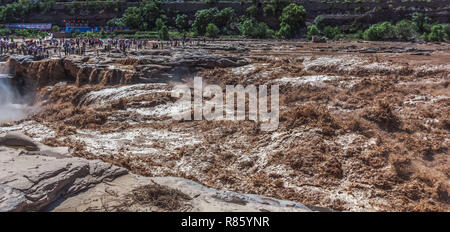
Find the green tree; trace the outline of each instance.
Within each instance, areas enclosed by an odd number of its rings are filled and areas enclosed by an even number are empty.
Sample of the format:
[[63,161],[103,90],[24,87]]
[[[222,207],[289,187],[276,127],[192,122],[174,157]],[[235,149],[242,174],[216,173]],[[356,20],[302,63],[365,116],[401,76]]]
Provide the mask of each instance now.
[[214,22],[215,16],[218,12],[218,8],[209,8],[211,9],[206,9],[200,10],[196,12],[194,21],[192,26],[194,31],[197,35],[204,35],[206,32],[206,28],[209,24]]
[[236,16],[234,9],[230,7],[227,7],[218,12],[214,15],[214,22],[212,22],[218,26],[218,27],[223,28],[229,28]]
[[165,22],[160,18],[157,18],[155,23],[157,31],[158,30],[160,30],[164,25],[165,27]]
[[143,1],[141,5],[141,11],[142,21],[146,23],[147,27],[143,29],[151,29],[155,27],[156,25],[155,23],[157,19],[161,17],[161,13],[162,13],[159,7],[159,2],[155,1]]
[[137,29],[141,27],[143,22],[142,18],[141,11],[138,7],[130,7],[125,10],[125,11],[122,18],[125,25],[126,26],[132,28]]
[[182,15],[177,15],[176,20],[176,26],[179,32],[183,32],[188,31],[190,26],[189,23],[188,16],[184,14],[180,14]]
[[166,40],[169,39],[169,35],[167,26],[165,25],[163,25],[158,31],[158,35],[160,39]]
[[306,11],[304,7],[300,5],[294,4],[296,3],[291,3],[284,8],[280,17],[280,30],[284,30],[282,32],[280,31],[279,35],[285,38],[289,38],[295,35],[298,30],[304,22],[304,17],[306,13]]
[[206,34],[204,34],[208,37],[212,37],[210,38],[216,37],[219,33],[219,29],[215,24],[211,23],[207,25],[206,30]]
[[273,32],[265,23],[256,21],[255,19],[251,18],[247,19],[239,25],[239,30],[241,34],[242,35],[253,38],[269,38],[273,37]]
[[296,5],[295,3],[291,3],[283,9],[282,14],[280,17],[280,22],[285,25],[289,25],[294,28],[299,28],[304,21],[304,16],[306,13],[306,11],[304,7],[300,5]]

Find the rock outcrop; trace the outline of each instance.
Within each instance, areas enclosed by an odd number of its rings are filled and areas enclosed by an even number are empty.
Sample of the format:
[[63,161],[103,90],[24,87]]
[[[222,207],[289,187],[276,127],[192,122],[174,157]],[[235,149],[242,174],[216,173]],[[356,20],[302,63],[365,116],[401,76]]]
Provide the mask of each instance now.
[[64,81],[80,86],[88,84],[94,85],[99,84],[105,86],[136,83],[161,81],[162,78],[167,81],[174,77],[178,77],[181,70],[188,70],[189,73],[198,71],[205,68],[207,69],[242,66],[249,63],[242,57],[213,55],[207,49],[194,52],[188,51],[162,51],[158,50],[148,51],[132,51],[133,56],[110,55],[106,57],[82,57],[74,56],[70,58],[53,58],[40,60],[36,60],[31,56],[11,56],[7,62],[11,74],[24,82],[20,85],[28,92],[33,91],[44,86],[54,85],[59,82]]
[[10,133],[1,138],[0,136],[0,146],[7,146],[22,147],[30,151],[35,151],[39,150],[39,148],[37,144],[28,137],[22,135],[17,133]]
[[[23,135],[17,134],[10,134],[0,139],[0,211],[38,211],[42,210],[51,203],[60,199],[78,193],[106,180],[111,180],[119,176],[126,174],[128,170],[97,160],[86,160],[79,158],[71,157],[66,148],[51,148],[41,144],[34,142],[29,138]],[[23,146],[34,147],[34,151],[27,151],[19,148]]]
[[326,38],[319,36],[312,36],[312,42],[317,43],[324,43],[326,42]]
[[[118,178],[111,182],[106,183],[102,183],[76,196],[70,197],[52,208],[51,211],[68,211],[72,212],[97,211],[137,211],[141,212],[156,211],[179,211],[202,212],[234,212],[238,211],[253,212],[286,211],[311,212],[312,210],[301,204],[258,195],[246,194],[242,194],[230,191],[226,191],[209,188],[187,179],[174,177],[145,177],[129,174]],[[176,200],[180,201],[180,207],[175,209],[165,207],[165,205],[154,202],[148,202],[145,204],[131,200],[130,196],[137,188],[145,186],[156,188],[167,188],[173,191],[177,191],[181,194],[188,196],[184,199],[175,199],[168,196],[159,196],[163,199],[167,202]],[[165,191],[155,190],[159,192],[163,195]]]
[[35,62],[31,56],[13,56],[8,61],[11,74],[24,80],[25,88],[31,90],[45,86],[54,84],[61,81],[68,81],[73,82],[79,86],[86,84],[93,84],[112,85],[132,83],[136,81],[135,77],[132,72],[126,70],[113,68],[106,66],[82,63],[80,59],[72,58],[74,59],[48,59],[36,61]]

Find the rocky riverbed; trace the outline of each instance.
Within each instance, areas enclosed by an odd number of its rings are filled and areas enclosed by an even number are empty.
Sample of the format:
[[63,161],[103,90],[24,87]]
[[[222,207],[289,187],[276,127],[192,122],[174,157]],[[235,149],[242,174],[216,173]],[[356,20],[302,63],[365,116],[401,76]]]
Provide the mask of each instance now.
[[[0,181],[4,195],[2,210],[112,211],[131,210],[225,210],[308,210],[315,207],[337,210],[366,211],[449,211],[449,167],[450,46],[445,44],[383,43],[333,43],[317,44],[300,42],[258,41],[229,42],[217,41],[205,45],[130,52],[127,57],[119,53],[95,55],[93,51],[86,56],[56,57],[35,62],[32,57],[12,56],[3,58],[19,92],[30,97],[33,108],[23,119],[1,124],[0,136],[13,132],[25,134],[46,148],[31,152],[25,147],[3,147],[1,169],[10,174]],[[276,131],[266,132],[260,130],[260,125],[252,121],[175,121],[169,116],[180,109],[171,95],[172,86],[179,83],[191,84],[195,76],[201,76],[205,82],[220,85],[278,84],[280,88],[280,125]],[[30,167],[10,166],[7,160],[33,159],[44,173],[50,162],[57,162],[50,167],[61,167],[54,178],[64,182],[55,185],[45,181],[23,177]],[[179,199],[169,206],[150,204],[142,207],[133,194],[133,189],[146,193],[154,191],[166,193]],[[205,206],[198,202],[202,199],[219,204],[216,196],[226,191],[235,191],[227,199],[236,194],[240,200],[220,208]],[[42,150],[50,150],[55,147],[66,147],[65,151],[56,152],[58,157],[42,154]],[[261,194],[277,202],[264,208],[258,204],[266,205]],[[43,192],[39,188],[50,184],[55,191]],[[248,204],[237,204],[244,199]],[[160,186],[181,191],[172,191]]]
[[68,147],[50,147],[36,142],[22,134],[10,133],[0,138],[0,211],[75,211],[79,212],[94,211],[145,211],[149,212],[156,211],[277,211],[300,211],[307,212],[312,210],[301,204],[262,196],[243,194],[227,191],[216,190],[182,178],[168,177],[159,177],[151,178],[132,174],[126,169],[98,160],[88,160],[71,156]]

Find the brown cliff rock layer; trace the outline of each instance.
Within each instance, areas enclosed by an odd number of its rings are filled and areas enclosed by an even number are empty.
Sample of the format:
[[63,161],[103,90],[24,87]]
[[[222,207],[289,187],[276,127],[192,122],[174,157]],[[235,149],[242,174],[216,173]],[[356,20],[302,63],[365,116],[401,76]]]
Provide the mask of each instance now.
[[38,61],[33,61],[31,57],[17,56],[19,57],[11,57],[8,61],[11,73],[15,76],[21,78],[25,81],[25,86],[29,89],[34,89],[64,81],[74,82],[76,85],[81,86],[85,84],[92,84],[111,85],[131,83],[136,82],[136,76],[132,73],[119,69],[110,68],[106,66],[90,65],[83,65],[76,60],[62,59],[49,59]]

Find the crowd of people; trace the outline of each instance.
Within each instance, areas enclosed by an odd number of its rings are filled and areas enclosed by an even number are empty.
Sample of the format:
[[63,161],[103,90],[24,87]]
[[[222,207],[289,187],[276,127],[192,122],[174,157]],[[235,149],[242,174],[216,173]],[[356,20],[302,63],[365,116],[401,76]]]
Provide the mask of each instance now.
[[22,41],[20,42],[15,40],[11,38],[11,39],[5,37],[0,39],[0,55],[7,54],[33,55],[33,56],[38,57],[49,57],[49,52],[48,48],[46,44],[43,40],[28,40],[22,39]]
[[[142,39],[110,38],[106,39],[98,38],[61,38],[57,39],[52,37],[44,39],[25,39],[27,38],[17,39],[4,37],[0,39],[0,55],[7,54],[32,55],[36,58],[47,58],[51,56],[55,56],[86,55],[87,51],[95,52],[93,53],[98,56],[101,51],[109,53],[114,52],[122,53],[125,55],[132,50],[138,51],[144,49],[162,49],[170,47],[177,47],[184,46],[195,43],[193,39],[186,37],[175,39],[175,38],[165,41],[160,40]],[[197,45],[203,42],[206,43],[206,39],[196,39]]]

